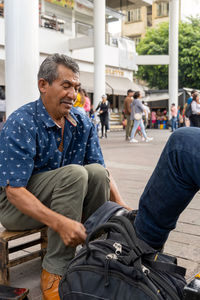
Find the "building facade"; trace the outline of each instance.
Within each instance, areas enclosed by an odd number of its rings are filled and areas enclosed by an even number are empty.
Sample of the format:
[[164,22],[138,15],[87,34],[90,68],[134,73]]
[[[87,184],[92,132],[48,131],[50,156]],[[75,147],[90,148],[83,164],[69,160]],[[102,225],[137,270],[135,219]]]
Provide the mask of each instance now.
[[136,46],[145,35],[148,28],[155,27],[159,24],[163,22],[169,21],[169,2],[165,1],[158,1],[154,0],[153,4],[148,6],[144,6],[130,10],[124,11],[125,18],[123,22],[122,23],[122,35],[134,40]]
[[[39,6],[38,10],[39,18],[39,49],[40,63],[50,54],[55,53],[65,54],[74,58],[78,63],[80,67],[80,76],[82,87],[86,89],[92,100],[93,98],[94,82],[93,78],[94,72],[94,49],[92,44],[88,48],[82,47],[79,49],[71,49],[70,44],[71,40],[75,41],[81,38],[87,38],[93,36],[93,5],[90,1],[70,0],[39,0]],[[134,42],[127,39],[113,37],[109,32],[106,32],[106,90],[112,107],[121,111],[123,104],[123,100],[129,88],[137,90],[142,88],[133,82],[133,72],[137,67],[134,62],[135,48]],[[3,6],[3,0],[0,0],[1,4],[0,25],[0,86],[5,88],[5,24]],[[106,24],[120,15],[115,11],[106,8]],[[13,34],[15,34],[15,28],[13,28]]]

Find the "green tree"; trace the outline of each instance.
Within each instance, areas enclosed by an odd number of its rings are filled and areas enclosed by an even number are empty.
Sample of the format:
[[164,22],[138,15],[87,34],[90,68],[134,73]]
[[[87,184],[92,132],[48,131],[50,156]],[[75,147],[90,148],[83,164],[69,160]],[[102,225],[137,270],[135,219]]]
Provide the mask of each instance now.
[[[179,27],[179,88],[186,87],[194,88],[198,88],[200,80],[200,17],[195,18],[189,17],[187,22],[180,22]],[[169,23],[165,22],[160,24],[158,28],[149,29],[146,34],[145,38],[141,40],[137,47],[137,51],[139,55],[164,55],[168,54],[168,45],[169,27]],[[166,89],[168,88],[168,65],[161,65],[155,66],[151,65],[149,66],[139,66],[139,69],[136,75],[137,77],[146,81],[151,88]]]

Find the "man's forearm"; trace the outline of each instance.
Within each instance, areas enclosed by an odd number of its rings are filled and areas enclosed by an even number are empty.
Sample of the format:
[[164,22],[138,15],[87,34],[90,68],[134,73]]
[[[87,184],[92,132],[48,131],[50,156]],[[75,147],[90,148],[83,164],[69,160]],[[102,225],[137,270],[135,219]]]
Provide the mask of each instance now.
[[79,222],[75,221],[52,210],[45,206],[31,193],[25,188],[21,187],[15,188],[8,186],[6,189],[6,193],[9,201],[17,208],[23,213],[40,222],[46,225],[51,228],[59,234],[66,246],[70,246],[74,247],[81,243],[85,242],[86,236],[86,231],[84,226]]

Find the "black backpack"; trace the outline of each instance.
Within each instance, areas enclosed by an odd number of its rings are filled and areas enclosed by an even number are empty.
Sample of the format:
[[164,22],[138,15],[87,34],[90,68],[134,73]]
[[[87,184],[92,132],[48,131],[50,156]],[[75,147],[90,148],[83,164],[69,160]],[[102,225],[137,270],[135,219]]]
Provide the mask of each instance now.
[[136,300],[178,300],[183,299],[183,289],[186,283],[184,276],[186,272],[184,268],[177,266],[176,258],[166,255],[153,249],[141,240],[137,238],[133,224],[133,219],[129,219],[124,216],[114,216],[106,223],[99,226],[87,237],[85,245],[78,253],[76,257],[70,262],[65,273],[60,282],[59,289],[60,300],[127,300],[131,299]]
[[189,118],[192,116],[192,111],[191,102],[189,105],[188,103],[185,111],[185,115],[188,119]]

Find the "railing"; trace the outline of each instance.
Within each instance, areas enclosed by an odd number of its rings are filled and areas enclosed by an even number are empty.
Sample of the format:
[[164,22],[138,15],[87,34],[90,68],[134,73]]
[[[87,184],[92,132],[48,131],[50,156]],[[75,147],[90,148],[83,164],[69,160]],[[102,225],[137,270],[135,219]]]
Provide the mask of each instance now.
[[44,12],[46,13],[41,13],[39,16],[39,23],[40,27],[42,27],[53,30],[58,31],[59,31],[62,33],[64,33],[66,31],[71,31],[72,29],[72,21],[69,19],[65,17],[56,15],[49,12]]
[[118,47],[118,37],[114,36],[109,32],[106,32],[105,36],[106,40],[105,38],[105,43],[110,46],[117,47]]
[[89,36],[93,34],[93,26],[89,24],[84,23],[79,21],[75,21],[75,33],[76,37],[87,36]]

